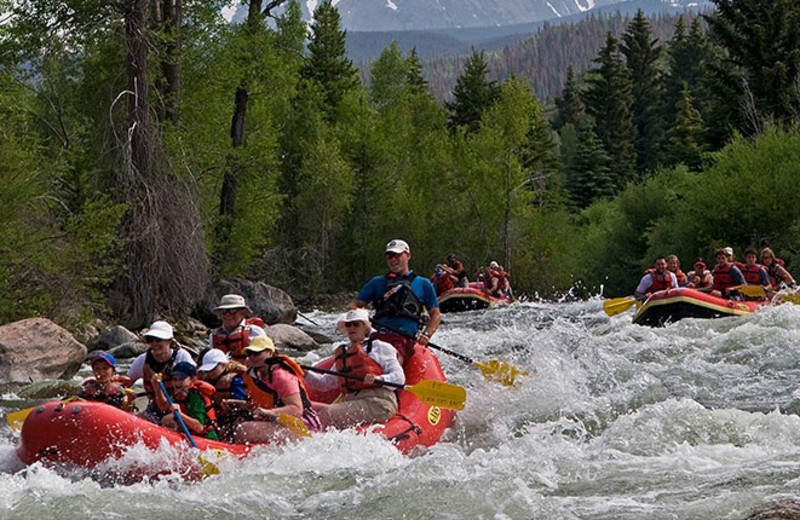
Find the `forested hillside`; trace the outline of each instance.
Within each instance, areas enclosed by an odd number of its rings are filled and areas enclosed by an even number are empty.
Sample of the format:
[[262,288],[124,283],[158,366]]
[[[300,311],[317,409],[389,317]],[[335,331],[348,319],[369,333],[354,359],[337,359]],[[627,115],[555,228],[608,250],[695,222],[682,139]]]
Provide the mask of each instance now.
[[[412,246],[412,266],[423,276],[454,251],[471,271],[496,259],[511,273],[516,295],[627,294],[656,254],[676,253],[685,261],[720,247],[772,246],[791,268],[800,256],[800,207],[793,202],[800,171],[800,94],[800,6],[787,0],[716,0],[719,12],[705,20],[594,19],[579,27],[586,39],[567,46],[563,27],[530,41],[530,58],[521,49],[496,56],[473,51],[458,74],[453,63],[423,64],[417,55],[388,47],[373,64],[367,85],[346,55],[339,14],[329,1],[320,3],[309,34],[294,1],[271,29],[258,1],[249,3],[247,23],[231,26],[219,17],[221,2],[31,0],[0,28],[0,323],[37,314],[74,328],[98,315],[139,327],[156,315],[185,316],[211,279],[236,276],[264,280],[297,296],[357,289],[370,277],[384,271],[383,246],[392,238],[405,238]],[[493,63],[513,70],[538,54],[567,68],[542,81],[539,97],[523,74],[492,76]],[[456,83],[443,104],[425,77],[449,66]],[[544,118],[542,99],[563,88],[550,117]],[[577,56],[590,55],[590,69],[582,72]]]

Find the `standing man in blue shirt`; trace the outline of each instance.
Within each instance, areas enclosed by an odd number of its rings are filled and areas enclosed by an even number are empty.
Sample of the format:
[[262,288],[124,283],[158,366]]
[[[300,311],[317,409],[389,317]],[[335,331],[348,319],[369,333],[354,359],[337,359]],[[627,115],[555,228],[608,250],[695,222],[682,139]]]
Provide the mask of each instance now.
[[[389,273],[385,275],[375,277],[365,284],[350,305],[349,309],[364,308],[371,302],[375,310],[372,322],[376,332],[371,336],[391,344],[398,350],[398,360],[402,366],[407,358],[412,357],[416,343],[425,347],[440,324],[441,315],[434,287],[426,277],[417,276],[408,266],[411,255],[409,245],[403,240],[395,239],[386,244],[385,255]],[[422,317],[424,308],[429,313],[430,319],[427,324],[423,324]]]

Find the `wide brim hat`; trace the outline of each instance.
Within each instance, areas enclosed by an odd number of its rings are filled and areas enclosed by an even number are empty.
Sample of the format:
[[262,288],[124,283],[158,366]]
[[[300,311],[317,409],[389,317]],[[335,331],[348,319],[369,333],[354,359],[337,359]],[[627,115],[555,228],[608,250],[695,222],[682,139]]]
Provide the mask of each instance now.
[[371,324],[368,310],[359,308],[360,309],[352,309],[347,312],[342,319],[337,322],[337,330],[341,333],[346,335],[346,331],[345,322],[361,321],[366,324],[368,331],[371,330]]
[[249,312],[253,312],[246,303],[244,297],[240,295],[234,294],[228,294],[221,297],[218,307],[214,307],[214,312],[218,312],[224,310],[244,308]]
[[244,349],[246,352],[259,353],[265,350],[271,350],[273,353],[277,350],[272,339],[266,336],[255,336],[250,338],[248,346]]

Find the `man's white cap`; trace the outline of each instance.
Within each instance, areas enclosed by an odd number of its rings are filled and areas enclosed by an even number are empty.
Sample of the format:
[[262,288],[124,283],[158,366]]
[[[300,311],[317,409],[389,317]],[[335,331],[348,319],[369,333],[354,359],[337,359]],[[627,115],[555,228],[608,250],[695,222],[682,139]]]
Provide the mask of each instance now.
[[390,253],[401,254],[405,252],[410,253],[410,249],[408,244],[404,240],[398,239],[392,239],[386,246],[385,253]]
[[173,329],[171,325],[165,321],[155,321],[150,327],[147,332],[142,335],[145,337],[152,337],[164,340],[173,338]]
[[727,256],[733,255],[733,249],[730,247],[727,247],[723,248],[723,250]]
[[498,268],[499,266],[499,265],[496,261],[492,261],[490,264],[490,268]]
[[201,372],[208,372],[213,370],[220,364],[227,364],[228,359],[225,353],[218,349],[210,349],[203,357],[201,366],[197,370]]

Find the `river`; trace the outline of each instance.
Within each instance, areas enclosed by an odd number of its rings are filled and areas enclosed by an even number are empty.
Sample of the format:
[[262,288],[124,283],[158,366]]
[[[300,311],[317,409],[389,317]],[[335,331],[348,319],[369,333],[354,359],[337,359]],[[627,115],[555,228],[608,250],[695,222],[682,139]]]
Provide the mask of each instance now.
[[[742,519],[766,501],[796,496],[800,476],[800,392],[800,306],[788,305],[760,310],[751,316],[709,320],[685,320],[657,330],[630,324],[631,311],[611,318],[604,315],[601,299],[570,303],[527,303],[504,309],[447,314],[433,342],[479,360],[501,359],[533,373],[512,388],[486,381],[476,367],[442,353],[439,357],[450,382],[467,387],[467,405],[440,443],[417,456],[405,457],[379,436],[328,432],[287,446],[262,448],[244,461],[221,461],[222,473],[197,483],[174,480],[109,487],[89,478],[69,477],[39,466],[20,470],[14,451],[16,440],[4,420],[0,432],[0,519],[240,519],[244,518],[405,519]],[[332,335],[336,315],[314,312],[306,316]],[[330,350],[304,357],[312,362]],[[145,452],[139,458],[164,456]]]

